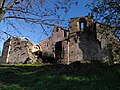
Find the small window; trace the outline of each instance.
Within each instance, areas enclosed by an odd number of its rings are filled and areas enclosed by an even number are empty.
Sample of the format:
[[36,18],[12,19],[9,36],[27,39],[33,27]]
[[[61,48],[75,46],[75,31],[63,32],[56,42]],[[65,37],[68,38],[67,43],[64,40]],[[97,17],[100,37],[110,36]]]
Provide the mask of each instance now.
[[64,30],[64,37],[67,37],[67,31]]
[[57,32],[59,32],[59,28],[57,26],[56,31]]
[[80,23],[80,28],[83,32],[84,28],[84,23],[82,23],[84,22]]
[[87,26],[87,22],[85,18],[80,18],[78,22],[77,23],[77,27],[78,31],[84,31],[85,30]]
[[85,27],[85,26],[84,22],[77,22],[77,25],[78,31],[84,31]]

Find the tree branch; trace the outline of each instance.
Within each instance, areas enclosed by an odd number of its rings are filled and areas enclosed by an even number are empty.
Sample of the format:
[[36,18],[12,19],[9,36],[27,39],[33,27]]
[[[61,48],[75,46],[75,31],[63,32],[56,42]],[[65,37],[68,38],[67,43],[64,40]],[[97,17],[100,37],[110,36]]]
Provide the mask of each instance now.
[[5,18],[4,16],[4,20],[6,18],[14,18],[23,20],[31,22],[38,24],[41,24],[51,26],[58,26],[54,24],[50,24],[40,20],[41,19],[36,19],[23,17],[11,16],[6,16]]
[[1,32],[9,36],[13,36],[12,35],[2,30],[0,30],[0,32]]
[[0,8],[2,9],[4,7],[5,1],[6,0],[2,0],[1,3]]

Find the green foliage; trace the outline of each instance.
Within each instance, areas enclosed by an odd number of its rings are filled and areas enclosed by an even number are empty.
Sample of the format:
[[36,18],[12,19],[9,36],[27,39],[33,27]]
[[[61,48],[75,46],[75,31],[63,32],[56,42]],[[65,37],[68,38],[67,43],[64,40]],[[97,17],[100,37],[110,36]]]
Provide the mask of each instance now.
[[41,66],[35,65],[31,65],[33,66],[27,65],[0,65],[0,90],[97,90],[95,89],[102,90],[119,90],[120,88],[120,77],[119,79],[120,73],[120,67],[119,65],[109,66],[105,64],[82,64],[76,65],[72,64],[70,65],[39,65]]
[[11,84],[13,85],[6,85],[8,86],[0,84],[0,89],[3,90],[23,90],[23,88],[18,85],[17,85]]
[[50,57],[54,57],[53,53],[45,51],[42,51],[42,56],[47,58]]
[[41,59],[42,59],[44,63],[52,63],[56,62],[54,58],[54,54],[50,52],[46,51],[42,51],[42,54]]

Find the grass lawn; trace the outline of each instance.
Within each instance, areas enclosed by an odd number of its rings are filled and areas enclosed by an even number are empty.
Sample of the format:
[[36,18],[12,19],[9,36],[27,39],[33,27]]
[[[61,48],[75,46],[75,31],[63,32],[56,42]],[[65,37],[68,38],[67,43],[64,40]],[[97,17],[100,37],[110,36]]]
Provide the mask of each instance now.
[[50,64],[48,65],[0,65],[0,90],[120,90],[120,65],[117,65],[109,66],[105,64],[80,64],[62,65],[54,65]]

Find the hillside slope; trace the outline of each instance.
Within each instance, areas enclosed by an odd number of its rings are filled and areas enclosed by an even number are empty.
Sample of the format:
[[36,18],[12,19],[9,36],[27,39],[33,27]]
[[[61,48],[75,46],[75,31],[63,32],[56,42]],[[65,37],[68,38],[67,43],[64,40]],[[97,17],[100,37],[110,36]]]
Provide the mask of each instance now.
[[120,90],[120,65],[117,65],[109,66],[105,64],[80,64],[74,63],[76,64],[66,65],[0,65],[0,90],[98,90]]

